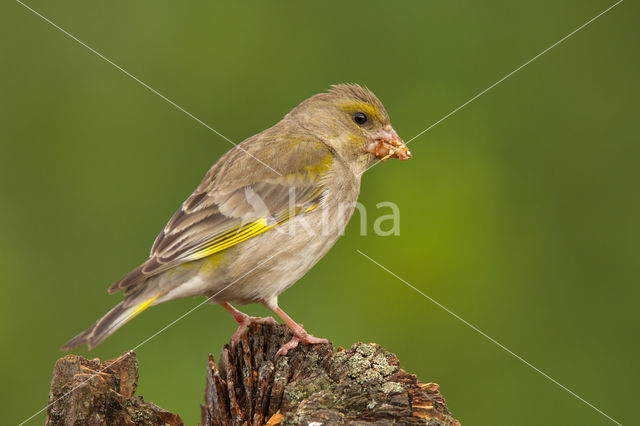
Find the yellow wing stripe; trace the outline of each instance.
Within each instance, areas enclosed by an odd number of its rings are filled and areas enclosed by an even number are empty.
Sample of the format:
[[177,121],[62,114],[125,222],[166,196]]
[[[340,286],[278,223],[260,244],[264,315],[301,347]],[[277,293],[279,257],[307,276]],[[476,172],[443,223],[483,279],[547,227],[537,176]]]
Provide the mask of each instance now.
[[298,207],[293,210],[286,210],[273,224],[268,224],[267,218],[261,218],[247,224],[232,229],[206,243],[205,247],[198,250],[185,258],[185,261],[191,261],[203,258],[219,252],[263,233],[286,222],[301,213],[305,213],[315,209],[318,205],[313,205],[305,209]]
[[251,232],[256,226],[257,222],[261,220],[265,220],[266,225],[266,219],[259,219],[259,220],[233,228],[229,231],[228,231],[217,237],[213,238],[205,244],[208,248],[219,244],[223,244],[230,239],[235,239],[240,237],[246,234]]
[[231,238],[245,231],[246,229],[254,224],[254,222],[250,222],[252,223],[245,224],[230,228],[229,230],[222,233],[210,239],[203,244],[209,246],[214,245],[226,239]]
[[[252,222],[233,227],[226,231],[218,235],[213,237],[209,240],[202,243],[202,245],[194,249],[196,250],[186,257],[187,260],[194,260],[203,257],[198,255],[202,250],[206,250],[206,248],[203,249],[199,247],[205,246],[210,248],[218,244],[224,244],[225,241],[230,238],[235,238],[242,234],[246,233],[250,229],[255,226],[255,224],[261,221],[266,221],[266,217]],[[280,215],[280,219],[278,220],[276,225],[279,225],[287,221],[301,213],[305,213],[311,211],[316,208],[319,204],[314,204],[302,211],[303,207],[298,206],[293,211],[287,210]],[[318,197],[322,194],[322,189],[320,188],[311,195],[314,199]],[[258,233],[263,232],[274,227],[275,226],[271,226]]]
[[186,258],[186,260],[190,261],[206,257],[226,249],[258,235],[276,226],[276,224],[268,225],[265,217],[253,222],[241,232],[222,240],[218,243],[214,243],[198,251]]

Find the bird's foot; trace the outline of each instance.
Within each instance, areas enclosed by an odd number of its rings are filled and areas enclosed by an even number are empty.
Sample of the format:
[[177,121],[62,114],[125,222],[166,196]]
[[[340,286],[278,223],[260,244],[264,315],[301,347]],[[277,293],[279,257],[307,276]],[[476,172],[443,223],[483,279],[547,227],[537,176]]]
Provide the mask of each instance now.
[[296,348],[299,344],[301,342],[309,344],[322,344],[329,343],[328,339],[323,338],[319,338],[307,333],[303,328],[301,331],[295,331],[292,339],[288,342],[282,345],[278,351],[275,356],[275,361],[281,356],[283,356],[287,354],[289,350]]
[[270,324],[274,325],[278,324],[274,318],[270,317],[255,317],[244,314],[240,314],[243,316],[234,316],[239,325],[237,329],[233,334],[231,338],[232,348],[234,348],[239,342],[241,338],[248,326],[252,324]]
[[239,342],[243,333],[244,333],[247,327],[254,323],[261,324],[271,324],[276,325],[277,321],[271,317],[255,317],[247,315],[238,310],[228,303],[224,302],[219,304],[224,308],[231,313],[233,317],[239,326],[232,336],[231,343],[233,349]]

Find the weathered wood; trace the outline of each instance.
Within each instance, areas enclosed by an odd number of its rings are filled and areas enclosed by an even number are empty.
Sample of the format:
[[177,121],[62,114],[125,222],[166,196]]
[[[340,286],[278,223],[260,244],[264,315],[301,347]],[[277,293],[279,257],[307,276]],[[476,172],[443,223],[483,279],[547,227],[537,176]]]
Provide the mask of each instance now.
[[138,373],[138,363],[135,353],[127,352],[115,359],[101,363],[99,359],[90,360],[76,355],[68,355],[58,360],[55,365],[50,390],[46,424],[51,426],[64,425],[182,425],[183,423],[177,414],[170,413],[151,403],[145,401],[139,396],[134,396],[137,387]]
[[[219,425],[346,425],[385,424],[457,426],[461,424],[451,416],[437,384],[420,382],[417,378],[401,369],[397,357],[375,344],[356,343],[348,351],[341,348],[334,354],[333,344],[313,345],[302,344],[274,362],[275,355],[280,346],[291,338],[290,330],[284,325],[257,324],[250,326],[236,347],[224,346],[217,365],[209,354],[205,391],[205,402],[201,407],[202,426]],[[89,425],[182,425],[181,418],[135,396],[138,377],[138,365],[134,352],[126,352],[116,359],[102,363],[98,359],[90,360],[72,354],[62,358],[55,365],[49,398],[47,426],[82,424]]]
[[204,403],[201,407],[203,425],[259,425],[312,424],[335,425],[394,424],[417,425],[459,425],[460,423],[451,416],[437,384],[420,382],[417,378],[401,369],[397,357],[375,344],[356,343],[348,351],[341,348],[334,354],[332,345],[301,345],[273,363],[276,350],[291,337],[290,331],[283,325],[255,324],[250,327],[236,347],[224,346],[217,366],[210,354]]

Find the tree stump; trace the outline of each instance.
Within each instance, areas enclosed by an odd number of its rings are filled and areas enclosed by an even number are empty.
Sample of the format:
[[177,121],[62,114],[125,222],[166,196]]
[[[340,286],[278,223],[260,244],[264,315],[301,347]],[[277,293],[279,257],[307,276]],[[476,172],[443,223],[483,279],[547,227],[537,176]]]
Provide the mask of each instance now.
[[99,359],[90,360],[76,355],[68,355],[58,360],[55,365],[50,389],[46,425],[163,425],[183,425],[179,415],[170,413],[151,403],[144,401],[141,396],[133,397],[137,387],[138,373],[138,363],[135,353],[130,351],[113,360],[101,363]]
[[[332,344],[314,345],[302,344],[274,362],[274,356],[280,346],[291,338],[291,331],[284,325],[256,324],[250,326],[236,347],[224,346],[217,365],[209,354],[204,402],[201,406],[201,425],[347,425],[386,424],[456,426],[461,424],[450,415],[437,383],[421,383],[417,378],[401,369],[397,357],[375,344],[356,343],[348,350],[340,348],[334,353]],[[180,417],[133,396],[138,378],[136,357],[132,351],[104,363],[72,355],[59,359],[55,366],[49,400],[47,425],[89,424],[132,425],[182,425]]]
[[284,325],[256,324],[250,327],[234,350],[228,344],[224,346],[217,366],[210,354],[205,395],[205,404],[201,406],[203,425],[239,425],[244,424],[263,425],[295,424],[336,425],[392,424],[419,425],[460,425],[458,421],[452,418],[440,393],[438,385],[433,383],[424,384],[400,368],[398,358],[376,344],[355,343],[348,351],[340,348],[334,353],[332,344],[314,345],[302,344],[274,363],[273,359],[279,347],[293,336]]

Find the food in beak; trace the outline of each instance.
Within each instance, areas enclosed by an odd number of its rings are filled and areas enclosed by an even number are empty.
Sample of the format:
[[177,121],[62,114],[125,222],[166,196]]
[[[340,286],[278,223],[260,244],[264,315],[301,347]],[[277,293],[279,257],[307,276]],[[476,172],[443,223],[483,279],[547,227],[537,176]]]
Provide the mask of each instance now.
[[404,142],[396,135],[394,137],[387,139],[380,139],[371,143],[366,147],[366,151],[374,154],[379,160],[384,161],[390,158],[397,158],[401,160],[405,160],[411,158],[411,153]]

